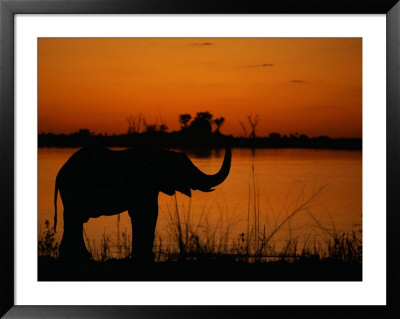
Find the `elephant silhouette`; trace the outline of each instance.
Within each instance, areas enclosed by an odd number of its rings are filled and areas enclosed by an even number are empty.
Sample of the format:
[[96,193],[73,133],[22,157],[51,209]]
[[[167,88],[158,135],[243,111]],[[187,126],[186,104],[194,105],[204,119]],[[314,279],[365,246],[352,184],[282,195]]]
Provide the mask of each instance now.
[[127,210],[131,219],[132,229],[132,260],[136,263],[146,263],[154,260],[152,251],[156,224],[158,215],[158,193],[162,192],[168,195],[173,195],[178,191],[190,197],[192,189],[207,192],[214,191],[213,187],[222,183],[228,176],[231,164],[231,148],[226,148],[223,162],[219,171],[213,175],[208,175],[200,171],[190,160],[187,156],[180,152],[156,149],[144,149],[110,150],[101,146],[90,146],[82,148],[72,155],[62,167],[56,176],[54,202],[55,209],[54,224],[54,231],[56,231],[57,219],[57,199],[59,191],[64,208],[64,231],[60,247],[60,259],[67,261],[87,259],[91,257],[85,246],[83,238],[83,224],[90,219],[105,215],[109,216],[121,213]]

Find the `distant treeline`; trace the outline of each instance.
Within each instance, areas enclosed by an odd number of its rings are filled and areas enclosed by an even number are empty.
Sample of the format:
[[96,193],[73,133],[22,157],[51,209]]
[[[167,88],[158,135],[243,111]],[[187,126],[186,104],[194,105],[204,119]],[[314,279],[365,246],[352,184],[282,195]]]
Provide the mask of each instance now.
[[335,139],[324,136],[310,138],[305,135],[298,136],[281,136],[277,134],[271,134],[267,137],[260,137],[250,138],[229,136],[217,133],[212,133],[208,135],[191,135],[181,131],[173,132],[136,133],[115,135],[92,134],[87,130],[82,130],[72,134],[55,134],[49,133],[39,134],[38,139],[38,147],[79,147],[92,144],[99,144],[110,147],[152,147],[184,149],[207,148],[223,148],[227,145],[238,148],[305,148],[328,149],[337,149],[362,150],[362,140],[341,138]]
[[247,117],[248,125],[240,122],[243,132],[242,137],[234,137],[230,135],[224,135],[219,131],[225,121],[224,117],[214,119],[212,114],[208,112],[200,112],[192,119],[191,114],[181,114],[178,119],[181,126],[179,131],[168,132],[168,127],[164,124],[148,124],[141,115],[127,118],[128,126],[127,133],[118,135],[96,134],[87,129],[83,129],[71,134],[40,133],[38,137],[38,147],[79,147],[94,144],[98,144],[110,147],[152,147],[186,149],[201,149],[223,148],[227,145],[238,148],[304,148],[362,150],[362,139],[356,139],[340,138],[334,139],[326,136],[312,137],[296,133],[288,136],[277,133],[271,133],[266,137],[260,137],[256,134],[259,121],[258,115]]

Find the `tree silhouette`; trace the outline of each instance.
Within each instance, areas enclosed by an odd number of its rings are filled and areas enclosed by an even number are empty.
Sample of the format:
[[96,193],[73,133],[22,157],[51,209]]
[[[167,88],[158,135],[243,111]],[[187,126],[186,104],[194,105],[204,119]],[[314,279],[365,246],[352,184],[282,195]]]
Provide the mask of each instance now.
[[197,112],[196,116],[189,126],[189,129],[197,135],[204,135],[211,134],[212,128],[212,124],[211,126],[213,114],[206,111],[204,112]]
[[165,133],[168,129],[168,127],[164,124],[159,125],[155,124],[147,123],[145,119],[143,117],[143,123],[145,127],[145,132],[148,133]]
[[248,133],[246,128],[243,122],[239,121],[239,123],[244,133],[243,137],[247,138],[248,137]]
[[143,124],[144,119],[143,119],[141,114],[137,115],[139,116],[133,116],[131,115],[127,117],[128,127],[128,134],[136,134],[140,133],[142,122]]
[[212,114],[207,111],[203,112],[198,112],[196,115],[196,119],[195,117],[194,121],[206,121],[210,123],[213,116]]
[[269,134],[269,138],[272,140],[278,140],[282,137],[281,136],[279,133],[273,132]]
[[256,138],[256,129],[259,123],[259,115],[257,114],[253,116],[251,113],[248,117],[248,121],[250,125],[252,130],[249,136],[249,137],[254,138]]
[[79,135],[83,137],[91,136],[92,134],[89,129],[78,129],[80,130],[76,133]]
[[242,122],[241,121],[239,122],[244,133],[244,137],[247,137],[255,139],[256,137],[256,129],[259,123],[259,115],[257,114],[253,116],[252,114],[251,114],[247,116],[247,119],[249,123],[251,130],[252,131],[248,134],[245,124]]
[[220,134],[220,128],[224,122],[225,120],[225,118],[223,117],[219,117],[221,118],[214,119],[214,121],[213,121],[216,126],[217,126],[215,132],[216,133]]
[[188,126],[188,124],[191,119],[191,115],[189,114],[181,114],[179,117],[179,121],[181,125],[181,129],[186,129]]
[[149,124],[145,122],[147,121],[144,121],[145,128],[146,128],[145,132],[148,133],[155,133],[157,130],[157,125],[155,124]]

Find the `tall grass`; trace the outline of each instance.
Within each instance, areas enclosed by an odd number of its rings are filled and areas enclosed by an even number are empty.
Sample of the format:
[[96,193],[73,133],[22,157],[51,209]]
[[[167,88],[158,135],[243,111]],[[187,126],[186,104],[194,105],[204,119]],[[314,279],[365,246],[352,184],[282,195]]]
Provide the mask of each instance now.
[[117,231],[112,234],[108,234],[104,231],[102,235],[101,240],[99,245],[97,245],[95,239],[90,240],[85,231],[83,231],[84,235],[85,244],[93,259],[99,261],[103,262],[108,260],[114,258],[122,259],[129,258],[131,254],[131,237],[126,230],[121,232],[120,227],[120,215],[117,215]]
[[[173,261],[193,261],[228,260],[246,262],[285,261],[289,262],[311,260],[335,260],[345,262],[362,262],[362,249],[361,232],[342,233],[337,230],[331,217],[331,227],[324,226],[311,212],[310,205],[324,190],[325,186],[320,187],[306,198],[303,193],[301,199],[274,223],[262,223],[263,213],[260,206],[260,192],[257,185],[254,167],[252,165],[252,179],[249,184],[247,217],[245,221],[232,218],[220,218],[211,224],[205,206],[199,215],[192,211],[191,200],[186,206],[179,202],[175,194],[172,205],[167,208],[168,222],[166,235],[156,233],[153,250],[156,262]],[[84,233],[85,243],[94,260],[103,262],[113,258],[121,259],[130,257],[131,247],[131,238],[126,231],[120,231],[120,219],[118,214],[116,234],[108,235],[104,232],[99,246]],[[39,255],[58,258],[58,245],[47,220],[45,230],[39,235]],[[296,235],[293,229],[292,221],[297,214],[308,214],[314,222],[313,227],[319,230],[319,237],[314,230],[312,235],[308,234],[302,236]],[[284,226],[288,228],[284,239],[276,240],[277,234],[282,233]],[[237,225],[241,226],[242,231],[237,232]]]
[[[235,226],[236,222],[232,220],[223,221],[221,217],[215,223],[210,223],[208,216],[204,209],[195,220],[193,218],[191,200],[186,208],[181,209],[177,199],[174,195],[174,206],[170,207],[167,213],[169,222],[168,227],[168,232],[167,247],[161,246],[162,240],[155,243],[157,248],[154,250],[160,252],[156,255],[159,261],[166,260],[189,260],[212,259],[222,255],[226,255],[230,248],[231,229]],[[161,238],[160,234],[157,238]]]
[[48,220],[45,220],[45,229],[43,230],[39,229],[38,248],[38,255],[41,256],[45,257],[58,258],[59,256],[59,243],[55,241],[57,240],[55,238],[55,234],[52,228],[50,228],[50,224]]

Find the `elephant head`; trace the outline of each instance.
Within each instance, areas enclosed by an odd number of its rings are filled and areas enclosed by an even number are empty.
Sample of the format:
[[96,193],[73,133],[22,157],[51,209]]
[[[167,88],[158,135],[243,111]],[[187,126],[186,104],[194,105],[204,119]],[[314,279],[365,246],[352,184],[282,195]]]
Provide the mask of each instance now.
[[168,195],[174,195],[176,190],[190,197],[191,195],[191,190],[199,190],[205,192],[210,192],[214,190],[213,188],[222,183],[227,177],[229,173],[231,164],[231,152],[230,148],[226,148],[223,162],[221,168],[216,174],[212,175],[205,174],[197,168],[187,156],[182,153],[176,152],[168,152],[166,167],[161,174],[162,178],[160,191]]

